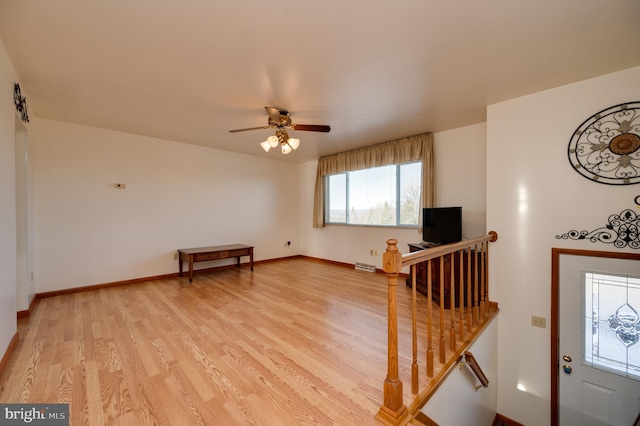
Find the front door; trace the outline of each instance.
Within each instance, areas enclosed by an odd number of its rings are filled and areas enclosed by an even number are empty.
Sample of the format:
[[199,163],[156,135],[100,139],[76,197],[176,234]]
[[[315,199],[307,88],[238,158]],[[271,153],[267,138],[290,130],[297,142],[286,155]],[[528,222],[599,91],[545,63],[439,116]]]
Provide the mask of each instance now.
[[640,261],[627,258],[603,257],[566,254],[559,256],[558,286],[559,300],[558,352],[559,358],[559,422],[560,426],[632,425],[640,412]]

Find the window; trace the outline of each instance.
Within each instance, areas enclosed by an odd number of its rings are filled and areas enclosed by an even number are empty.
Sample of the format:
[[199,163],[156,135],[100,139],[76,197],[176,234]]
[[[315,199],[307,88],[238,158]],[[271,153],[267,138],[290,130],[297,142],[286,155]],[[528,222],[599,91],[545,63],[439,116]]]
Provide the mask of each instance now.
[[588,365],[599,368],[631,378],[640,379],[640,318],[638,312],[640,308],[640,277],[622,276],[589,272],[584,274],[585,304],[584,362]]
[[[405,226],[416,227],[417,219],[407,220],[408,224],[403,224],[405,214],[410,211],[409,205],[401,200],[411,191],[403,182],[409,179],[404,170],[419,166],[420,177],[417,181],[420,195],[413,198],[421,203],[420,207],[429,207],[435,205],[435,173],[434,169],[433,134],[426,133],[353,150],[318,158],[314,195],[313,218],[313,228],[321,228],[330,223],[352,224],[348,216],[352,213],[351,206],[354,193],[362,192],[350,183],[353,173],[389,166],[396,171],[395,177],[397,185],[392,197],[387,195],[387,211],[391,211],[391,216],[395,213],[391,226]],[[344,184],[339,184],[339,177],[332,176],[343,174]],[[362,207],[352,206],[356,214]],[[375,189],[368,190],[377,197]],[[334,195],[329,194],[332,185]],[[329,204],[333,198],[334,208]],[[367,179],[369,185],[374,181]],[[414,167],[409,165],[418,162]],[[334,222],[330,217],[334,214]],[[339,195],[341,190],[345,195]],[[372,204],[369,209],[376,207]]]
[[417,227],[419,220],[422,166],[421,161],[401,164],[384,166],[327,175],[325,179],[326,210],[325,215],[328,224],[371,225],[386,226]]

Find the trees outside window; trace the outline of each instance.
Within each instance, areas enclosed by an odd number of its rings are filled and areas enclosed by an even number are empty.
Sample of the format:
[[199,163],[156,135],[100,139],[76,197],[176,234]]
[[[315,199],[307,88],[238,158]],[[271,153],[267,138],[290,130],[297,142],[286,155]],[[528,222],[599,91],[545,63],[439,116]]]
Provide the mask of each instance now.
[[417,227],[420,209],[421,177],[422,162],[411,162],[340,173],[326,176],[325,186],[326,190],[326,216],[328,224]]

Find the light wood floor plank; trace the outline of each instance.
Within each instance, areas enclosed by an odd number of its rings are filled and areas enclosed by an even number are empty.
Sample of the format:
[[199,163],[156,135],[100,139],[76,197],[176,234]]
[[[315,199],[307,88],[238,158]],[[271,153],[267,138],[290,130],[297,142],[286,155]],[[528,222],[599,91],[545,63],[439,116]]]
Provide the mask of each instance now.
[[[40,299],[29,318],[19,320],[20,341],[0,383],[0,402],[70,402],[72,424],[157,425],[375,425],[374,416],[380,407],[387,360],[387,280],[385,275],[373,274],[310,259],[291,259],[255,265],[254,273],[243,267],[196,274],[192,284],[185,278],[166,279]],[[401,378],[405,383],[406,402],[410,397],[410,291],[402,283],[398,285]],[[419,332],[426,336],[425,324],[419,323]],[[421,317],[426,323],[425,310],[421,308]],[[424,375],[424,361],[419,364]]]

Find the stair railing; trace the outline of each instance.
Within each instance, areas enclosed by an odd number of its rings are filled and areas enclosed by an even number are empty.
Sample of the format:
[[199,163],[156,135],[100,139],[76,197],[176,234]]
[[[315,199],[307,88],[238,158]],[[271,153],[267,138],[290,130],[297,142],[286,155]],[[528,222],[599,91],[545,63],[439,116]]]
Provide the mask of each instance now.
[[460,364],[462,369],[463,365],[468,365],[480,382],[480,385],[476,385],[476,392],[480,387],[488,388],[489,381],[476,359],[472,353],[466,350],[464,353],[465,362]]
[[[489,316],[497,310],[497,305],[489,301],[489,285],[488,274],[489,242],[497,241],[497,232],[491,231],[486,235],[454,243],[405,254],[400,253],[395,239],[387,239],[387,248],[383,256],[383,268],[388,278],[388,352],[387,375],[383,385],[383,403],[375,417],[383,423],[390,425],[406,424],[419,410],[428,397],[423,390],[419,395],[419,377],[417,321],[417,265],[426,263],[427,290],[426,374],[428,383],[433,380],[435,371],[434,344],[438,347],[438,378],[443,381],[454,363],[460,361],[465,347],[469,345],[476,336],[480,326],[488,322]],[[397,308],[397,283],[404,267],[411,267],[412,305],[412,332],[411,392],[415,398],[408,409],[403,400],[403,383],[399,376],[398,317]],[[436,280],[439,287],[440,301],[437,312],[433,307],[432,262],[439,262],[439,275]],[[445,310],[445,257],[449,257],[450,276],[449,291],[449,309]],[[438,338],[434,342],[434,316],[437,317]],[[446,343],[445,323],[449,318],[449,344]],[[454,266],[456,257],[459,263],[457,281]],[[456,309],[456,291],[460,299]],[[466,258],[467,266],[463,267]]]

